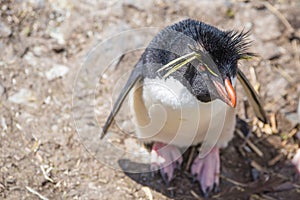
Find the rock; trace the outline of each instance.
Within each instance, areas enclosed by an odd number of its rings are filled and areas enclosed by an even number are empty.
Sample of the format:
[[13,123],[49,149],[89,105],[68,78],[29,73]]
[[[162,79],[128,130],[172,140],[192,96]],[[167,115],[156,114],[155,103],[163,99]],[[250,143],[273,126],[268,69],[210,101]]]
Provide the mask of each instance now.
[[286,117],[291,124],[293,128],[294,127],[299,123],[299,117],[297,113],[295,112],[291,113],[288,113],[286,116]]
[[63,65],[56,64],[58,65],[54,65],[50,70],[45,73],[47,79],[50,81],[54,79],[59,77],[63,77],[64,75],[68,73],[69,69],[69,68]]
[[4,23],[0,22],[0,38],[5,37],[9,37],[12,33],[12,31],[9,26],[5,25]]
[[299,130],[296,135],[296,136],[300,141],[300,130]]
[[33,50],[34,55],[38,56],[38,57],[42,55],[43,52],[45,52],[45,49],[43,47],[39,46],[35,46],[34,45]]
[[38,62],[36,58],[32,52],[30,50],[29,52],[25,54],[24,59],[26,62],[27,60],[28,65],[33,66],[37,66]]
[[298,111],[297,109],[298,117],[298,121],[300,124],[300,99],[299,97],[298,106]]
[[45,8],[45,0],[29,0],[29,3],[36,9],[40,9]]
[[[252,16],[256,16],[257,18],[258,19],[262,19],[264,20],[255,20],[254,23],[254,34],[258,35],[260,39],[261,39],[264,41],[270,41],[278,38],[281,36],[281,32],[278,24],[278,20],[275,15],[269,14],[268,12],[258,11],[254,11]],[[267,28],[266,25],[266,24],[268,24]]]
[[[124,141],[126,156],[127,157],[132,161],[134,161],[142,163],[147,163],[149,162],[149,158],[150,154],[142,145],[141,146],[137,139],[130,138],[126,138]],[[133,171],[136,171],[138,169],[133,169]]]
[[[104,40],[122,32],[130,29],[131,28],[127,23],[120,21],[116,22],[118,23],[109,23],[101,35],[101,39]],[[124,42],[123,40],[122,42]],[[117,45],[119,45],[118,43]]]
[[[282,77],[278,77],[278,78],[272,80],[267,86],[267,94],[268,96],[274,98],[272,99],[277,99],[279,98],[286,93],[286,88],[288,85],[288,84],[287,80]],[[275,88],[277,89],[274,89]]]
[[295,155],[292,160],[292,162],[295,166],[298,172],[299,175],[300,173],[300,149],[298,149]]
[[51,125],[51,129],[53,132],[57,132],[59,128],[58,127],[57,125],[53,125],[52,127]]
[[8,101],[12,102],[13,103],[19,104],[23,104],[27,105],[31,103],[36,100],[35,96],[33,95],[32,91],[23,88],[19,90],[20,91],[16,93],[11,96],[9,96]]
[[2,116],[1,117],[1,126],[3,131],[6,131],[8,129],[5,118]]
[[[215,0],[213,3],[209,0],[200,0],[202,1],[196,0],[191,0],[189,1],[179,1],[176,6],[180,10],[183,8],[189,8],[187,9],[188,11],[187,16],[193,16],[193,18],[198,19],[207,23],[212,24],[222,20],[224,17],[219,11],[225,8],[225,1],[221,0]],[[215,13],[219,13],[221,14],[216,15]]]
[[66,41],[65,43],[65,39],[63,33],[61,33],[61,32],[57,30],[54,30],[50,32],[50,37],[51,37],[56,40],[58,44],[63,45],[65,45]]
[[51,97],[49,96],[48,95],[44,101],[44,103],[48,105],[48,103],[49,105],[51,101]]
[[2,96],[5,90],[1,83],[0,84],[0,96]]
[[256,40],[255,42],[254,40],[255,51],[256,53],[266,60],[268,60],[274,58],[279,57],[285,53],[286,53],[284,49],[278,46],[273,42],[264,42],[260,40]]

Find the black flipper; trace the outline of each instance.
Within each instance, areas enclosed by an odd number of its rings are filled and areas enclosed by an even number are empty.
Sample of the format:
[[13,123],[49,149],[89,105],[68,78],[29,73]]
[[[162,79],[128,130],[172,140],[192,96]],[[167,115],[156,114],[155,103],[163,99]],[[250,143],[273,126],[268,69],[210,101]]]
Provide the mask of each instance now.
[[109,128],[115,117],[122,105],[122,104],[124,101],[129,92],[135,84],[136,82],[142,78],[142,62],[140,61],[133,70],[130,75],[126,83],[118,97],[109,116],[106,121],[105,125],[103,127],[102,132],[100,138],[101,140],[106,135],[107,131]]
[[237,77],[241,84],[242,84],[243,88],[245,91],[249,101],[252,107],[257,118],[263,122],[266,123],[268,122],[265,111],[264,112],[263,106],[257,94],[252,86],[244,74],[239,68],[238,70]]

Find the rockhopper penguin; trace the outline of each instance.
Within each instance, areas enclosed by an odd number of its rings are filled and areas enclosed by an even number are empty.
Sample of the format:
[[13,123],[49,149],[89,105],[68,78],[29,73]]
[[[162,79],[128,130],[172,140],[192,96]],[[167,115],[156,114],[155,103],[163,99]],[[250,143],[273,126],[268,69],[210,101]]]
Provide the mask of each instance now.
[[235,89],[236,79],[238,78],[242,84],[258,118],[266,122],[265,114],[255,92],[241,71],[237,68],[238,60],[248,58],[254,55],[246,51],[248,46],[247,33],[232,31],[222,31],[205,23],[190,19],[186,19],[163,29],[156,35],[145,50],[132,72],[127,82],[117,100],[103,128],[102,137],[104,136],[128,93],[135,124],[137,137],[143,142],[152,144],[151,159],[151,169],[160,169],[161,175],[168,182],[172,180],[174,169],[182,164],[182,154],[181,149],[201,143],[205,146],[193,162],[191,166],[191,172],[199,182],[204,193],[208,192],[219,183],[220,164],[219,149],[225,147],[232,138],[235,126],[235,109],[237,101]]

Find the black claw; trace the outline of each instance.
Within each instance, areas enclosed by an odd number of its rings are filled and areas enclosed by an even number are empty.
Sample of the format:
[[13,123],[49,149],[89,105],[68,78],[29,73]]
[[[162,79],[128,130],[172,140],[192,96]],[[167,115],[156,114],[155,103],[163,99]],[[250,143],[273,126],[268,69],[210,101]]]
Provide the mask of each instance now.
[[[149,180],[149,174],[141,174],[140,177],[143,182],[148,182]],[[150,178],[151,180],[151,177]]]
[[161,168],[160,172],[163,179],[166,185],[168,186],[169,184],[168,174],[164,172],[163,171]]
[[212,187],[209,187],[205,190],[202,189],[202,187],[200,187],[200,190],[203,194],[204,199],[208,199],[208,196],[209,198],[211,191],[212,193]]
[[180,162],[176,161],[175,166],[176,169],[180,170],[181,169],[181,165]]
[[213,186],[207,188],[207,193],[211,193],[213,190]]
[[215,193],[219,193],[220,192],[220,188],[218,184],[215,183],[213,187],[213,192]]
[[198,174],[193,174],[192,177],[193,177],[192,182],[195,183],[199,180],[197,180]]
[[157,171],[151,171],[150,174],[153,179],[155,176]]
[[167,190],[168,195],[172,198],[174,198],[175,194],[174,190]]
[[208,187],[205,192],[204,190],[203,192],[202,188],[201,190],[203,193],[204,198],[207,199],[210,195],[212,193],[219,193],[220,191],[220,189],[219,184],[218,186],[215,182],[214,184],[212,187]]
[[209,195],[209,192],[207,191],[202,193],[204,194],[203,195],[204,199],[208,199]]

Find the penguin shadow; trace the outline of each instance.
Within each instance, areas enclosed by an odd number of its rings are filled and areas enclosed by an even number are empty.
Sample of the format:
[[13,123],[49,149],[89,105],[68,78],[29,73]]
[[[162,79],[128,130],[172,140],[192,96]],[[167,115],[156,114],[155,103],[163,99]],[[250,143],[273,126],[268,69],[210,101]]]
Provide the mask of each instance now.
[[[293,199],[299,194],[295,185],[300,183],[296,176],[297,173],[294,167],[284,156],[279,157],[281,149],[275,144],[278,138],[271,139],[267,137],[263,139],[258,137],[249,131],[250,130],[246,122],[238,118],[236,128],[235,134],[233,139],[226,148],[221,150],[221,163],[220,186],[213,191],[205,195],[201,192],[200,185],[190,173],[190,166],[187,166],[187,161],[191,155],[193,159],[198,153],[190,147],[183,155],[183,163],[180,169],[176,170],[173,178],[170,183],[166,183],[160,175],[159,171],[150,172],[150,166],[150,165],[133,162],[127,159],[121,159],[117,162],[121,168],[128,177],[142,186],[147,187],[169,198],[177,200],[208,199],[252,199],[256,197],[268,199],[287,199],[288,196]],[[148,171],[141,173],[131,173],[128,171]],[[158,200],[157,194],[153,193],[153,198]],[[252,142],[255,147],[249,145],[248,139]],[[239,134],[236,133],[239,129]],[[256,148],[254,151],[252,148]]]
[[[145,187],[148,187],[153,190],[157,192],[162,194],[167,197],[178,200],[189,199],[196,199],[204,195],[200,191],[200,186],[197,182],[193,181],[193,178],[188,171],[185,170],[185,162],[180,169],[175,170],[173,179],[168,183],[164,180],[160,174],[160,170],[154,171],[150,171],[150,164],[144,164],[133,162],[127,159],[121,159],[117,162],[125,174],[131,179],[137,183]],[[139,170],[148,172],[137,173],[133,173],[128,171],[137,171]],[[188,152],[184,152],[184,161],[186,156],[190,150],[189,148]],[[159,197],[155,197],[155,194],[152,194],[154,199],[159,199]]]

